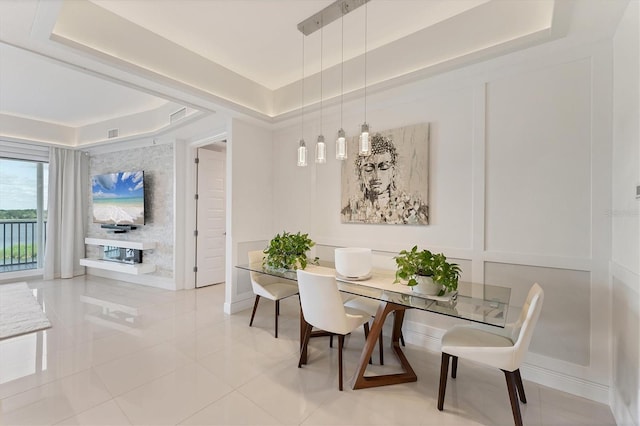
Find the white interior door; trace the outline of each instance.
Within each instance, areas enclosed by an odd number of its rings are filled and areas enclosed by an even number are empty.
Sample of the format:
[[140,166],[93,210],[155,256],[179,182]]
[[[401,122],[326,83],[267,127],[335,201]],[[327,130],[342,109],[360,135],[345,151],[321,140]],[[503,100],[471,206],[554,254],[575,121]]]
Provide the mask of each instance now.
[[199,148],[198,153],[197,178],[197,217],[196,224],[197,228],[196,239],[196,287],[200,287],[223,282],[225,278],[225,241],[226,237],[225,204],[225,153]]

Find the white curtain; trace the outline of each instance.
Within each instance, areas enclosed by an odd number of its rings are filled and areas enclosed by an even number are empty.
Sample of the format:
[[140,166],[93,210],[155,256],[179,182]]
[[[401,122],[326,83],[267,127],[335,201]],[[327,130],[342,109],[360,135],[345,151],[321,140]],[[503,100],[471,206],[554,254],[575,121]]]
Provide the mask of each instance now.
[[83,152],[59,148],[50,148],[48,191],[48,211],[44,265],[44,279],[67,278],[84,274],[84,267],[79,266],[79,259],[85,257],[85,248],[84,239],[86,235],[89,179],[87,154]]

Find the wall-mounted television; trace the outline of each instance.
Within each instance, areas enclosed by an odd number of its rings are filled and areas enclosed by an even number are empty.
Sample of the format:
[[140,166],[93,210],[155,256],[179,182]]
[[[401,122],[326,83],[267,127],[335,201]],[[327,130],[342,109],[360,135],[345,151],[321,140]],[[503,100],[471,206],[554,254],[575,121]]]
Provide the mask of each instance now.
[[93,176],[92,180],[93,222],[110,225],[145,225],[144,180],[144,171],[133,171],[131,172],[119,172]]

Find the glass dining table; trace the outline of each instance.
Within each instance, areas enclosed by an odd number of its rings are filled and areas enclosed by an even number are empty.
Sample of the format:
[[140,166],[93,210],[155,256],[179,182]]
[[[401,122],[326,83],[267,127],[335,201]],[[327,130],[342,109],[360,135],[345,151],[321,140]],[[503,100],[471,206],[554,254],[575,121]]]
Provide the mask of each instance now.
[[[425,295],[416,292],[410,287],[395,282],[395,272],[391,270],[374,269],[369,276],[357,278],[341,277],[336,274],[333,263],[320,261],[319,265],[309,264],[304,271],[326,275],[335,275],[339,291],[347,294],[381,301],[373,322],[359,361],[352,389],[360,389],[416,381],[417,377],[401,348],[400,340],[405,311],[409,309],[416,309],[497,327],[505,327],[511,292],[510,288],[478,283],[459,282],[457,291],[440,297]],[[394,312],[391,342],[392,350],[399,361],[403,371],[399,373],[375,375],[364,375],[387,316]],[[297,281],[296,271],[288,270],[273,270],[265,268],[261,263],[237,265],[239,269],[275,276],[288,280]],[[300,346],[306,325],[302,310],[300,316]],[[302,362],[306,363],[306,350],[301,355]],[[328,335],[320,330],[316,335]]]

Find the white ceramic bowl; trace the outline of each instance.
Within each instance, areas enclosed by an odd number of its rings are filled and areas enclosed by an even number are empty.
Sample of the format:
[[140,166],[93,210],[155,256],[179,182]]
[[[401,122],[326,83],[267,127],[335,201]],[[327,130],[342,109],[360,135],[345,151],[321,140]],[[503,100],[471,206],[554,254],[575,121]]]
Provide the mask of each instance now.
[[368,248],[339,248],[335,250],[335,267],[337,274],[343,277],[352,278],[360,278],[368,276],[371,272],[372,268],[372,250]]

